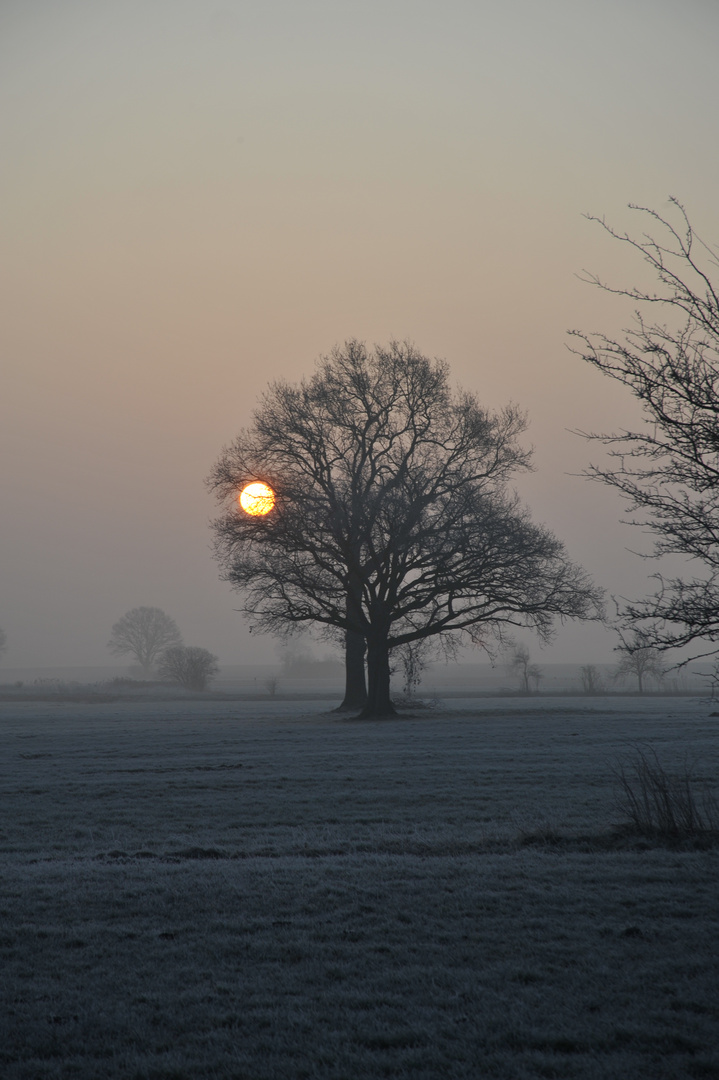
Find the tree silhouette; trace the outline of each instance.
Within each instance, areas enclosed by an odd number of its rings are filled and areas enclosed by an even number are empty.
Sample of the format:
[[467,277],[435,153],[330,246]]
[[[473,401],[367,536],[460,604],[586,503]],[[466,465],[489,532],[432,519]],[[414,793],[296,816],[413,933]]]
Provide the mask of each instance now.
[[531,656],[528,648],[521,644],[514,647],[509,663],[511,671],[518,676],[521,690],[525,693],[531,693],[533,685],[536,691],[543,676],[542,670],[539,665],[531,663]]
[[[447,364],[426,359],[411,344],[395,342],[369,352],[363,344],[352,340],[320,361],[315,376],[297,385],[275,382],[262,398],[253,423],[221,455],[208,481],[226,508],[215,524],[215,551],[223,577],[244,594],[244,610],[264,631],[281,632],[289,625],[307,623],[352,633],[367,642],[368,697],[363,716],[391,715],[389,652],[393,647],[449,633],[461,633],[485,647],[508,625],[528,626],[547,638],[555,617],[597,618],[599,595],[582,571],[569,561],[560,542],[548,530],[534,524],[507,482],[530,464],[530,454],[517,444],[526,419],[514,406],[491,414],[469,393],[450,393]],[[251,518],[238,509],[237,492],[252,479],[265,480],[276,492],[275,510],[261,518]]]
[[161,677],[170,679],[178,683],[186,689],[194,691],[204,691],[210,679],[216,675],[219,670],[217,657],[204,648],[179,645],[173,645],[164,650],[159,660],[158,673]]
[[108,647],[116,654],[128,654],[134,656],[146,675],[150,674],[153,665],[163,651],[170,646],[182,644],[182,637],[176,623],[159,608],[142,606],[130,610],[113,625]]
[[583,693],[590,695],[595,695],[601,692],[603,687],[603,682],[601,673],[597,666],[592,664],[587,664],[580,667],[580,679]]
[[646,678],[651,677],[661,683],[667,671],[661,661],[659,651],[647,644],[647,639],[643,634],[636,632],[629,643],[623,643],[617,649],[621,657],[613,677],[620,680],[628,676],[634,676],[638,682],[638,690],[641,695],[644,691]]

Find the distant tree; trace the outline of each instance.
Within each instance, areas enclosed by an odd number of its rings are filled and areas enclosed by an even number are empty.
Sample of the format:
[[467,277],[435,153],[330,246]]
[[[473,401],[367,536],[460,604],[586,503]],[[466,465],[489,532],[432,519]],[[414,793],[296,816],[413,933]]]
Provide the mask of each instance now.
[[265,683],[264,684],[267,691],[271,697],[275,696],[281,681],[277,675],[271,675],[265,679]]
[[108,646],[115,654],[128,654],[134,656],[145,675],[149,675],[156,661],[162,652],[170,646],[181,645],[182,637],[176,623],[165,612],[158,608],[141,606],[130,610],[114,624]]
[[589,664],[580,667],[580,677],[583,693],[590,695],[595,695],[601,692],[603,688],[603,681],[601,673],[595,665]]
[[616,649],[620,656],[620,660],[614,674],[614,679],[621,680],[628,676],[636,677],[638,682],[638,689],[640,694],[644,692],[645,681],[647,677],[653,678],[660,684],[667,672],[661,661],[659,650],[647,644],[647,639],[639,632],[635,632],[629,642],[624,642]]
[[673,221],[646,207],[631,206],[652,228],[636,239],[591,216],[609,235],[640,255],[658,280],[658,291],[611,287],[592,274],[584,279],[610,293],[629,298],[636,306],[634,325],[618,338],[572,332],[582,343],[575,352],[601,372],[626,386],[642,406],[645,423],[637,429],[608,434],[580,433],[610,448],[610,462],[606,467],[591,466],[586,475],[617,490],[630,507],[630,522],[657,537],[650,558],[677,554],[693,563],[697,573],[668,578],[656,573],[657,590],[645,599],[626,601],[620,611],[626,631],[640,627],[645,644],[664,650],[704,640],[712,645],[683,661],[717,653],[719,638],[719,273],[719,257],[694,232],[685,210],[675,198],[670,200]]
[[163,650],[158,665],[158,675],[176,682],[186,689],[196,691],[204,691],[207,687],[208,683],[219,671],[218,658],[204,648],[175,645]]
[[0,628],[0,659],[7,649],[7,638],[6,634],[4,630]]
[[[391,715],[389,650],[422,639],[462,633],[483,646],[509,626],[530,626],[546,638],[556,617],[597,618],[600,594],[583,572],[569,560],[560,542],[545,528],[535,525],[508,485],[514,475],[530,466],[530,454],[517,443],[526,421],[515,407],[491,414],[471,394],[450,392],[447,364],[425,358],[410,344],[394,342],[370,353],[362,343],[350,342],[320,362],[316,376],[295,386],[282,382],[271,385],[254,416],[253,426],[223,452],[208,481],[227,509],[215,525],[216,553],[224,578],[245,594],[244,611],[265,631],[283,633],[288,624],[312,624],[352,634],[361,647],[367,646],[368,694],[364,716]],[[237,493],[253,479],[264,479],[277,494],[274,509],[263,517],[250,517],[238,509]]]
[[531,693],[533,686],[536,691],[543,676],[542,670],[538,665],[531,663],[531,656],[528,648],[521,644],[514,647],[510,657],[509,664],[510,670],[518,677],[521,690],[526,693]]

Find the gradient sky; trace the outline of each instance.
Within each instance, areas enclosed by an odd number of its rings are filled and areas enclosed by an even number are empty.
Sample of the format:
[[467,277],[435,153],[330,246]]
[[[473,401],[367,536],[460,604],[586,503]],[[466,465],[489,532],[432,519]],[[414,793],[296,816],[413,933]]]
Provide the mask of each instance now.
[[[573,475],[602,454],[567,429],[613,429],[637,416],[630,397],[567,352],[566,329],[615,331],[629,322],[631,307],[578,281],[584,267],[625,285],[642,279],[642,265],[581,215],[589,211],[636,230],[628,201],[666,210],[668,195],[679,197],[705,240],[718,242],[719,5],[713,0],[381,0],[309,2],[178,0],[1,0],[0,5],[0,246],[2,250],[0,441],[2,496],[0,619],[9,643],[4,667],[112,663],[106,644],[113,621],[136,604],[160,606],[177,620],[187,643],[211,648],[227,664],[273,659],[273,644],[249,638],[236,597],[218,578],[207,525],[216,510],[202,483],[222,446],[250,421],[253,404],[269,380],[310,375],[316,358],[350,336],[373,342],[409,337],[427,354],[447,358],[456,381],[496,408],[512,398],[529,411],[537,471],[520,486],[537,519],[547,523],[609,593],[641,595],[649,568],[626,549],[647,546],[639,531],[619,524],[623,506],[614,494]],[[608,662],[614,638],[602,628],[573,626],[535,657],[542,662]]]

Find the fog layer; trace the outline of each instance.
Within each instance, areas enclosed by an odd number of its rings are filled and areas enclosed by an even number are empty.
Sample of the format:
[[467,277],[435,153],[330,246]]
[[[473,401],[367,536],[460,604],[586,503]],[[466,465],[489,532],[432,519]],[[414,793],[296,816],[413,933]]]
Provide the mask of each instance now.
[[[623,510],[616,497],[576,476],[598,452],[567,429],[613,429],[636,420],[633,402],[566,350],[566,329],[615,331],[629,322],[632,307],[586,286],[574,276],[585,267],[623,285],[642,279],[642,268],[581,214],[606,214],[617,227],[633,227],[627,201],[665,209],[670,193],[684,201],[699,232],[715,242],[719,147],[712,135],[719,88],[719,10],[698,0],[683,3],[487,3],[267,3],[37,4],[8,0],[0,12],[0,117],[4,147],[0,217],[4,249],[0,423],[3,523],[0,539],[0,623],[9,638],[4,666],[106,664],[111,625],[138,604],[161,607],[178,622],[186,643],[210,648],[225,664],[250,663],[272,653],[272,643],[253,640],[211,558],[208,522],[215,509],[202,483],[219,451],[248,420],[267,381],[311,374],[316,357],[351,336],[373,343],[410,337],[424,353],[447,358],[455,378],[494,409],[513,399],[529,411],[538,471],[521,484],[532,510],[611,594],[641,594],[649,568],[627,549],[647,549],[647,538],[618,522]],[[610,661],[614,638],[598,626],[565,629],[538,659],[584,663]]]

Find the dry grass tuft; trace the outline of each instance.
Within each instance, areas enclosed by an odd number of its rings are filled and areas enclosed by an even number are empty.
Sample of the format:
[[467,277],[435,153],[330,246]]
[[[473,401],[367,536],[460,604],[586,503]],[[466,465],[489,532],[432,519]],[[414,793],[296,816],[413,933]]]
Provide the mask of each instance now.
[[690,839],[719,841],[719,804],[706,782],[697,779],[687,761],[679,771],[668,772],[661,763],[654,749],[635,746],[631,758],[614,768],[618,787],[617,807],[626,817],[631,830],[643,836],[673,842]]

